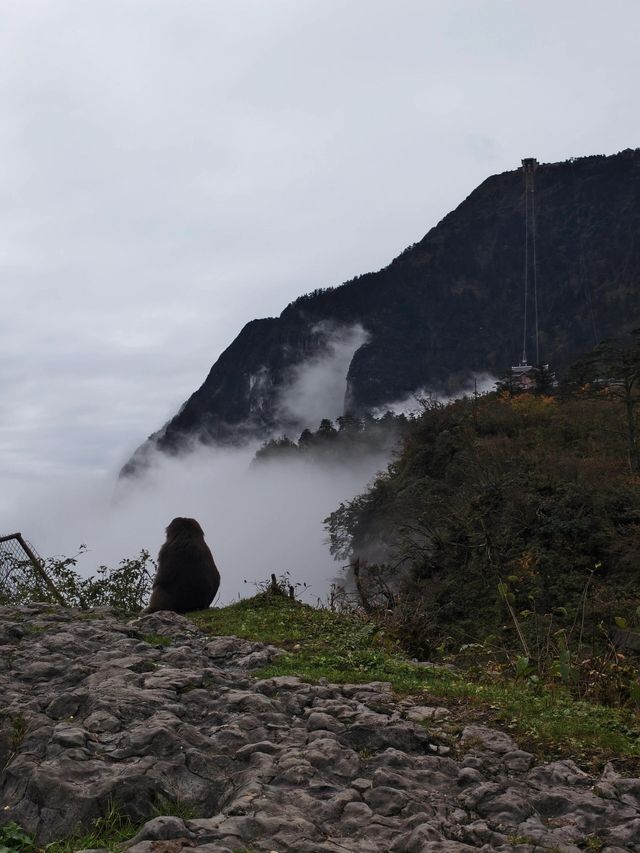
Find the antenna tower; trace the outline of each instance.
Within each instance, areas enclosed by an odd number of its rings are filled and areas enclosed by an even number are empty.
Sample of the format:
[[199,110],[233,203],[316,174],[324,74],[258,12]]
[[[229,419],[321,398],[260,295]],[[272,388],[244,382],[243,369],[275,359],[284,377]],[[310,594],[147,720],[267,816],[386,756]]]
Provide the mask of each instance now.
[[525,239],[524,276],[524,310],[523,333],[522,365],[527,365],[527,348],[529,293],[529,275],[531,270],[532,276],[534,311],[534,330],[536,353],[536,364],[540,364],[538,308],[537,275],[536,236],[535,203],[535,186],[534,177],[538,164],[536,158],[526,158],[521,161],[524,181]]

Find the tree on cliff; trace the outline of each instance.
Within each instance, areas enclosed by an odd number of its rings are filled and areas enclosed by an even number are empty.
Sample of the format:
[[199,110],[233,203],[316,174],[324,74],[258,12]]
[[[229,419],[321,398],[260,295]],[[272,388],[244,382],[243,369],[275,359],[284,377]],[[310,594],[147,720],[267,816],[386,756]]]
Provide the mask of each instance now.
[[609,396],[620,401],[623,405],[625,410],[626,437],[629,468],[632,473],[640,473],[640,449],[638,445],[638,416],[637,411],[640,404],[640,330],[636,329],[630,335],[604,341],[575,365],[572,371],[572,379],[584,391],[601,396]]

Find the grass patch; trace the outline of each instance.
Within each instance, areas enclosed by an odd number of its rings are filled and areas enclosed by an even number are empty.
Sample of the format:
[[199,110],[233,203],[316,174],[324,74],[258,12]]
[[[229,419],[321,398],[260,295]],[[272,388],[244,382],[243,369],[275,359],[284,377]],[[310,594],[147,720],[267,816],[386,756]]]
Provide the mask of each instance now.
[[155,634],[147,634],[142,636],[142,640],[146,643],[153,646],[158,647],[167,647],[171,645],[172,641],[171,637]]
[[[4,770],[13,759],[19,750],[27,731],[27,724],[24,714],[19,712],[11,716],[6,716],[0,717],[0,725],[3,729],[8,730],[8,753],[5,760],[4,766],[0,766],[0,771]],[[2,849],[2,843],[0,843],[0,853],[5,853]]]
[[598,766],[613,758],[622,758],[640,770],[640,726],[637,715],[626,709],[614,708],[575,699],[563,687],[539,685],[438,666],[424,666],[411,662],[399,650],[397,643],[374,625],[354,615],[344,615],[302,604],[283,596],[264,593],[226,607],[193,613],[189,616],[199,628],[210,635],[232,635],[277,645],[285,651],[272,664],[255,673],[260,677],[294,675],[310,682],[324,678],[336,683],[390,682],[394,691],[401,696],[411,695],[421,702],[445,705],[450,709],[453,723],[461,727],[472,722],[497,726],[511,733],[521,746],[544,758],[570,757],[583,765]]
[[156,804],[152,814],[140,821],[135,822],[122,812],[121,808],[118,804],[110,803],[105,815],[94,820],[87,831],[83,833],[77,833],[66,839],[50,843],[46,847],[46,853],[73,853],[78,850],[87,849],[105,849],[111,851],[120,851],[122,842],[132,839],[147,821],[162,815],[170,815],[186,820],[193,819],[199,816],[197,810],[187,805],[166,800],[161,800]]
[[48,844],[46,848],[47,853],[72,853],[77,850],[88,849],[106,849],[110,851],[118,850],[118,845],[134,836],[140,828],[141,823],[134,823],[128,816],[124,815],[116,804],[111,803],[105,815],[92,821],[90,828],[85,833],[77,833],[68,838]]
[[22,626],[23,630],[26,635],[33,636],[43,634],[47,632],[51,626],[37,625],[27,623]]
[[23,714],[19,712],[14,715],[11,719],[10,746],[11,753],[14,753],[18,750],[24,739],[27,729],[26,720]]

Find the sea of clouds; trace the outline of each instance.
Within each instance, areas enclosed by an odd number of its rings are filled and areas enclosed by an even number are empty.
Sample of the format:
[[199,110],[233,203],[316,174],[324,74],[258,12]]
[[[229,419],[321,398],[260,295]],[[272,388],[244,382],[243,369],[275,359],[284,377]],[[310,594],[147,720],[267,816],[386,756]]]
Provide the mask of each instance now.
[[[226,603],[255,591],[255,587],[272,575],[289,572],[292,582],[300,584],[301,597],[310,602],[326,601],[332,582],[343,577],[342,568],[330,555],[323,520],[341,503],[362,492],[370,481],[390,462],[390,454],[365,454],[332,462],[314,462],[304,458],[278,459],[256,465],[252,463],[259,442],[236,448],[213,447],[197,443],[176,458],[154,453],[149,471],[140,477],[117,480],[117,471],[78,471],[68,474],[43,472],[36,491],[32,486],[0,499],[5,534],[19,529],[43,557],[76,554],[81,543],[88,549],[79,559],[78,570],[87,577],[101,565],[113,566],[147,548],[155,557],[164,539],[164,529],[174,516],[195,517],[201,524],[222,576],[218,603]],[[322,417],[337,418],[343,411],[347,369],[355,351],[367,338],[360,325],[332,331],[323,352],[293,370],[289,386],[281,397],[280,406],[284,419],[300,428],[316,429]],[[420,410],[420,402],[413,398],[389,406],[399,411]]]

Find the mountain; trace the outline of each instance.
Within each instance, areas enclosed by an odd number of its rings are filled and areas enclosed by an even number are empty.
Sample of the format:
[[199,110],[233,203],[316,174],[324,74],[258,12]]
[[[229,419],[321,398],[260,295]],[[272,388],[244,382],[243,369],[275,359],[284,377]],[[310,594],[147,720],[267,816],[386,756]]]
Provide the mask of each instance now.
[[[489,177],[423,238],[378,272],[362,275],[338,287],[319,290],[295,300],[277,317],[250,321],[212,367],[203,384],[164,427],[148,438],[122,470],[124,475],[136,472],[152,447],[172,454],[194,438],[209,442],[236,442],[246,437],[265,436],[277,429],[316,426],[288,416],[281,403],[302,365],[331,355],[337,338],[353,335],[355,352],[349,354],[344,387],[345,408],[359,413],[406,397],[420,388],[456,390],[476,372],[502,373],[522,357],[525,260],[525,208],[529,209],[522,168]],[[640,149],[628,149],[612,156],[598,155],[538,166],[535,172],[535,247],[540,357],[558,371],[602,339],[640,325]],[[534,355],[533,215],[529,215],[527,350]]]

